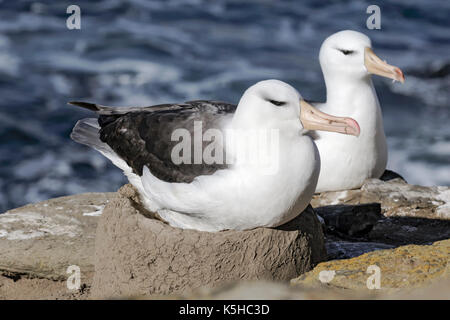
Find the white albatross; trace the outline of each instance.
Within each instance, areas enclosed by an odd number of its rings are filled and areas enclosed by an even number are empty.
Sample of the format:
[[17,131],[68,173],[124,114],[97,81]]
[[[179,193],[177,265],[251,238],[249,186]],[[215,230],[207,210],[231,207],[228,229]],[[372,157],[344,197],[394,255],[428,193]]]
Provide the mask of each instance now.
[[[156,213],[172,226],[203,231],[217,231],[227,229],[243,230],[258,227],[276,227],[294,218],[307,207],[315,190],[320,168],[318,151],[311,137],[307,134],[308,130],[324,130],[359,135],[359,126],[353,119],[328,115],[318,111],[304,101],[296,90],[286,83],[276,80],[266,80],[258,83],[246,90],[237,107],[231,104],[214,101],[193,101],[180,104],[169,104],[138,108],[120,107],[116,108],[81,102],[70,103],[95,111],[100,117],[80,120],[75,126],[71,135],[72,139],[100,151],[125,173],[131,183],[139,192],[141,200],[147,209]],[[235,135],[231,148],[226,150],[234,159],[232,164],[220,163],[206,164],[174,163],[172,150],[179,141],[172,141],[175,130],[181,129],[194,135],[196,121],[202,122],[202,132],[205,136],[208,129],[231,130]],[[255,140],[245,138],[244,133],[250,130],[277,132],[277,148],[271,151],[277,153],[259,155],[258,161],[241,161],[242,153],[236,152],[238,145],[245,150],[255,151],[269,141],[255,147]],[[276,158],[276,170],[268,172],[261,164]]]
[[345,135],[340,135],[330,132],[318,132],[315,141],[321,157],[321,169],[316,192],[346,190],[360,187],[367,178],[380,178],[386,168],[388,153],[380,105],[371,78],[371,74],[377,74],[404,83],[404,77],[402,72],[399,68],[390,65],[378,58],[372,50],[370,39],[364,34],[349,30],[345,30],[329,36],[323,43],[320,50],[319,58],[326,86],[327,93],[326,102],[312,104],[319,110],[337,116],[345,115],[353,118],[360,124],[361,132],[358,137]]

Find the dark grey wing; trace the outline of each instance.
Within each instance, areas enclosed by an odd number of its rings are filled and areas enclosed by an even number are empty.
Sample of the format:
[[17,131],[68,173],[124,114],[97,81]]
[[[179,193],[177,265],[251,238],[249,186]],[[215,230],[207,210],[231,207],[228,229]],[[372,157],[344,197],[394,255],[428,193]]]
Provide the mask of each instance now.
[[[85,105],[75,104],[96,111],[99,115],[98,122],[100,127],[99,132],[99,137],[102,142],[107,144],[111,149],[131,167],[134,173],[142,175],[143,167],[147,166],[153,175],[162,180],[169,182],[192,182],[194,178],[200,175],[209,175],[220,169],[226,168],[227,164],[221,163],[205,164],[202,158],[201,163],[194,163],[194,121],[200,121],[202,133],[211,128],[221,129],[224,123],[230,119],[236,108],[233,104],[216,101],[197,100],[179,104],[170,104],[139,108],[119,109],[89,104]],[[172,133],[177,129],[186,129],[189,133],[191,150],[189,163],[175,164],[172,160],[172,151],[175,146],[180,143],[180,140],[172,141]],[[203,151],[210,142],[202,140]],[[222,159],[226,159],[225,149],[221,149],[223,154]]]
[[81,107],[95,112],[99,115],[120,115],[125,114],[131,112],[137,112],[148,111],[150,112],[162,110],[175,110],[180,109],[187,106],[186,104],[164,104],[156,105],[141,107],[121,107],[119,106],[115,107],[105,106],[97,104],[86,102],[72,101],[67,104],[69,104]]

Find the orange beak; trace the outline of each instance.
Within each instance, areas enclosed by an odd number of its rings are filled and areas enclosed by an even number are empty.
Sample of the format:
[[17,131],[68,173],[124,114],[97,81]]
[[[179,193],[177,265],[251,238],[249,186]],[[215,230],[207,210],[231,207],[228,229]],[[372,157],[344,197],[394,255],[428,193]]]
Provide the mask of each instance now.
[[365,66],[369,73],[375,74],[395,80],[404,83],[405,79],[402,71],[397,67],[390,65],[384,61],[379,58],[373,51],[370,47],[365,47]]
[[359,136],[360,132],[360,128],[358,123],[354,119],[347,117],[336,117],[320,111],[315,108],[305,101],[300,99],[300,103],[301,111],[300,120],[304,128],[310,130],[317,130],[334,132],[351,135]]

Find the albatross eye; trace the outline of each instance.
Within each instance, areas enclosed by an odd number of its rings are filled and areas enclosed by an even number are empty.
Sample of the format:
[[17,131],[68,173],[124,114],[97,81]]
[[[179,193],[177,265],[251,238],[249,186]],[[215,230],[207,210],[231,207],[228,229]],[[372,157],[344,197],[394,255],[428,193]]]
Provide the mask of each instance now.
[[350,55],[354,53],[356,51],[352,50],[338,49],[340,51],[345,55]]
[[286,102],[279,101],[273,100],[268,100],[269,102],[277,106],[282,106],[286,104]]

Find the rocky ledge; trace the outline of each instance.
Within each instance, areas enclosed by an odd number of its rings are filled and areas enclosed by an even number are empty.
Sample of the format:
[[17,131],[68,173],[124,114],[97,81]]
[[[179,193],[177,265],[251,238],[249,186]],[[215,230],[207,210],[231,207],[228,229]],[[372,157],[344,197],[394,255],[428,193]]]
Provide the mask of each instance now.
[[[421,246],[417,245],[408,245],[399,247],[395,249],[373,251],[351,259],[335,260],[321,263],[311,271],[291,281],[292,284],[311,288],[322,288],[326,287],[357,290],[370,292],[371,290],[378,289],[389,292],[396,291],[400,289],[413,289],[425,287],[443,279],[450,279],[450,267],[448,263],[450,256],[450,240],[443,240],[430,245]],[[447,296],[450,298],[450,291]]]
[[[436,282],[448,283],[448,271],[450,227],[450,187],[426,187],[410,185],[394,174],[384,176],[386,181],[376,179],[368,180],[360,189],[317,194],[311,202],[315,212],[322,222],[321,228],[310,207],[303,216],[307,228],[300,231],[297,223],[290,224],[283,229],[256,229],[249,232],[260,238],[273,239],[274,234],[283,234],[287,248],[298,248],[292,256],[294,260],[277,275],[276,267],[269,277],[262,276],[246,277],[251,280],[258,279],[286,280],[294,278],[290,287],[287,283],[261,282],[240,282],[226,286],[210,281],[210,291],[201,289],[192,293],[179,293],[176,297],[239,298],[253,292],[269,292],[260,288],[272,288],[275,294],[265,298],[385,298],[384,290],[409,289],[432,285]],[[91,297],[90,288],[94,278],[95,244],[97,225],[104,211],[120,202],[134,201],[132,192],[84,194],[53,199],[8,211],[0,215],[0,299],[20,298],[25,299],[85,299]],[[110,214],[101,218],[118,222],[111,225],[101,223],[102,232],[125,219],[130,222],[123,230],[138,230],[151,219],[142,215],[143,211],[137,205],[128,208],[131,214],[125,218],[123,213],[113,216],[117,211],[111,210]],[[81,285],[79,290],[69,290],[66,285],[67,269],[69,265],[79,265],[81,273]],[[371,265],[378,266],[381,273],[381,290],[367,291],[367,279],[370,275],[366,269]],[[440,298],[449,298],[447,290],[428,289]],[[171,227],[154,220],[153,225],[162,230]],[[246,255],[242,255],[242,263],[233,263],[237,268],[248,263]],[[139,275],[140,269],[134,274],[126,274],[128,280]],[[228,240],[221,234],[225,242],[240,238],[233,234]],[[162,290],[155,293],[171,294],[172,290]],[[134,294],[146,293],[141,287]],[[327,250],[327,257],[323,251],[323,240]],[[97,250],[97,258],[105,253]],[[236,251],[235,262],[240,260]],[[133,295],[131,291],[123,291],[128,295]],[[154,261],[154,257],[148,257],[149,261]],[[160,232],[156,240],[163,236]]]
[[[78,297],[82,291],[90,286],[94,272],[94,253],[95,235],[98,218],[101,214],[105,205],[117,195],[114,193],[89,193],[52,199],[11,210],[0,215],[0,298],[29,298],[33,299],[71,298]],[[66,269],[73,264],[79,267],[81,272],[81,290],[76,292],[67,289],[65,281],[69,275]]]
[[323,220],[328,258],[327,260],[352,258],[371,251],[382,249],[389,249],[410,244],[424,245],[450,238],[450,188],[441,186],[435,187],[426,187],[407,184],[401,177],[392,173],[384,176],[389,180],[370,179],[366,181],[360,189],[321,193],[315,195],[311,203],[317,213]]

